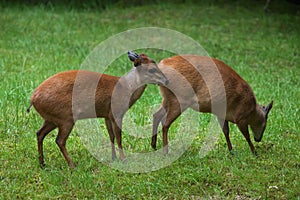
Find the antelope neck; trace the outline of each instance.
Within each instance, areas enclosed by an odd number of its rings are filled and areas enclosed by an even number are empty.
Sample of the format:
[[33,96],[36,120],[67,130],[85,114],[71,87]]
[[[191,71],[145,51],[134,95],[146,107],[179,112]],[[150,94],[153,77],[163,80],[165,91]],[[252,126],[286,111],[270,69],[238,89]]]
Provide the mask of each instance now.
[[121,82],[125,84],[128,89],[132,92],[136,91],[139,87],[144,86],[147,84],[142,84],[141,85],[140,80],[136,72],[136,69],[134,68],[132,69],[123,77],[121,77]]

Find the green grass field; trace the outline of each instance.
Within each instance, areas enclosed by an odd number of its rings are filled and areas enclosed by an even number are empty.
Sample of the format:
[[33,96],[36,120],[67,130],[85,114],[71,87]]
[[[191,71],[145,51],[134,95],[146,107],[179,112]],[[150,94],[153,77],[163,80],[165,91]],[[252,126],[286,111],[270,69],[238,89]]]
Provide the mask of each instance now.
[[[263,10],[265,1],[202,1],[198,3],[178,3],[174,4],[160,3],[138,6],[120,7],[112,5],[103,10],[62,6],[32,6],[0,4],[0,64],[1,68],[0,103],[0,199],[154,199],[300,199],[300,124],[299,100],[300,96],[300,50],[300,17],[299,6],[283,1],[271,1],[268,13]],[[120,32],[141,27],[159,27],[172,29],[187,35],[202,45],[211,56],[222,60],[236,70],[252,87],[259,103],[266,104],[274,100],[273,108],[269,114],[268,125],[261,143],[254,144],[258,152],[258,158],[252,155],[246,141],[235,126],[231,125],[231,140],[236,153],[232,156],[228,151],[225,139],[220,129],[220,137],[213,150],[204,157],[199,156],[202,135],[201,130],[191,145],[180,158],[167,167],[148,173],[129,173],[114,169],[94,158],[84,146],[77,128],[74,129],[67,143],[68,152],[76,166],[76,170],[70,170],[55,143],[56,131],[48,135],[44,142],[44,148],[46,167],[42,170],[38,163],[36,132],[42,124],[42,120],[33,108],[29,115],[26,111],[31,93],[43,80],[60,71],[78,69],[87,56],[99,43]],[[143,113],[144,108],[161,103],[157,86],[150,86],[129,113],[138,125],[151,124],[152,113]],[[151,152],[150,137],[141,139],[132,136],[125,131],[123,135],[124,149],[136,152]],[[125,55],[115,61],[105,72],[114,75],[124,75],[132,66]],[[152,49],[143,49],[138,52],[144,52],[157,61],[168,55]],[[207,120],[210,115],[198,114],[200,119]],[[175,124],[170,137],[178,134]],[[99,120],[104,132],[103,121]],[[161,133],[158,138],[161,147]]]

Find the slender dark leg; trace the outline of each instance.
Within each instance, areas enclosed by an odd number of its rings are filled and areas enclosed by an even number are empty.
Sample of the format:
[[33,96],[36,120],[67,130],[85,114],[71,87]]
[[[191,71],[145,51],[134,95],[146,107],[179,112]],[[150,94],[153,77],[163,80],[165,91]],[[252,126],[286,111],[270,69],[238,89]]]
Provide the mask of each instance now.
[[245,138],[248,143],[249,146],[252,152],[252,153],[256,155],[255,149],[251,141],[249,133],[248,127],[247,123],[245,126],[243,123],[239,123],[237,124],[240,131],[241,131]]
[[59,126],[59,131],[56,140],[56,142],[60,149],[70,168],[74,168],[74,166],[71,159],[70,158],[66,149],[66,140],[67,140],[72,129],[74,125],[74,123],[66,123],[64,124]]
[[125,157],[122,146],[122,119],[115,119],[117,120],[112,120],[112,125],[113,131],[115,135],[117,143],[120,156],[120,158],[123,162],[125,159]]
[[231,153],[232,153],[232,146],[229,136],[229,129],[228,122],[227,120],[223,120],[218,118],[219,123],[225,136],[228,148]]
[[163,106],[161,106],[157,112],[153,115],[153,124],[152,135],[152,139],[151,144],[152,148],[156,150],[157,136],[158,127],[160,122],[162,122],[163,118],[167,117],[166,116],[165,110]]
[[38,152],[39,154],[39,162],[42,168],[43,166],[44,168],[45,163],[44,165],[43,147],[43,141],[46,135],[50,132],[56,128],[56,127],[53,123],[46,121],[44,121],[44,123],[42,127],[41,127],[37,133]]
[[112,153],[112,160],[115,160],[116,158],[116,152],[114,142],[115,136],[113,130],[112,123],[110,119],[106,118],[105,121],[106,126],[108,131],[111,143]]
[[171,106],[173,107],[169,107],[167,111],[167,114],[165,122],[164,121],[162,129],[163,135],[163,153],[166,155],[168,152],[168,131],[172,123],[179,117],[181,113],[180,106]]

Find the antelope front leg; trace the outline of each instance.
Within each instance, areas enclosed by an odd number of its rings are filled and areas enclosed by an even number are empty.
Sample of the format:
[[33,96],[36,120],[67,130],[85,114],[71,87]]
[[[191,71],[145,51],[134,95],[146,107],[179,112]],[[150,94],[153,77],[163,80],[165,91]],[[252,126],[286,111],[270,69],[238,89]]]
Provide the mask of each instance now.
[[120,158],[123,162],[125,159],[125,157],[122,146],[122,119],[117,119],[112,121],[112,126],[114,134],[116,138],[117,143],[120,157]]
[[106,117],[105,122],[109,135],[111,144],[112,152],[112,160],[115,160],[116,158],[116,152],[114,142],[115,137],[113,129],[111,120],[107,118]]
[[248,143],[249,146],[251,150],[254,155],[258,155],[257,154],[255,150],[255,148],[251,141],[249,133],[248,126],[244,124],[247,124],[245,123],[239,123],[237,124],[240,131],[241,131],[245,138]]

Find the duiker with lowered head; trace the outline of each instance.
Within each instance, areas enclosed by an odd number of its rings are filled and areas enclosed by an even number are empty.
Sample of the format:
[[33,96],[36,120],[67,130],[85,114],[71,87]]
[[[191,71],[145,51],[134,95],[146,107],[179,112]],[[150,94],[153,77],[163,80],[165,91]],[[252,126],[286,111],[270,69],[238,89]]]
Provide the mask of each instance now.
[[229,135],[229,128],[228,123],[229,121],[237,125],[247,141],[252,152],[255,153],[255,149],[250,139],[248,128],[249,124],[253,132],[255,141],[260,143],[266,126],[268,114],[272,107],[273,100],[265,107],[257,104],[256,99],[252,90],[248,84],[231,68],[222,61],[208,57],[193,55],[181,55],[163,59],[158,65],[161,71],[167,76],[169,83],[167,86],[159,86],[163,99],[160,109],[153,115],[153,126],[152,147],[156,150],[157,132],[158,126],[160,122],[162,123],[163,145],[164,154],[168,153],[168,131],[170,126],[178,116],[188,108],[191,108],[197,111],[212,113],[216,115],[221,126],[226,139],[229,151],[233,150]]

